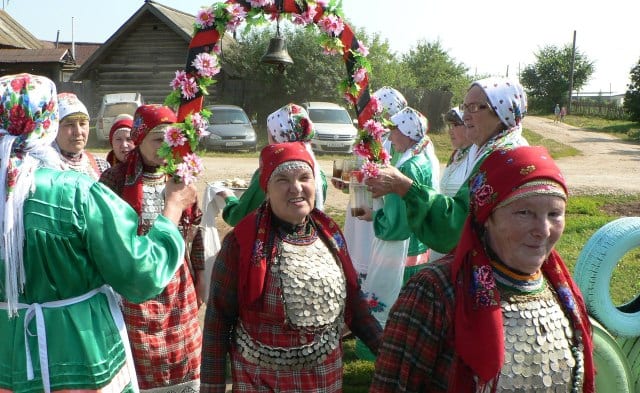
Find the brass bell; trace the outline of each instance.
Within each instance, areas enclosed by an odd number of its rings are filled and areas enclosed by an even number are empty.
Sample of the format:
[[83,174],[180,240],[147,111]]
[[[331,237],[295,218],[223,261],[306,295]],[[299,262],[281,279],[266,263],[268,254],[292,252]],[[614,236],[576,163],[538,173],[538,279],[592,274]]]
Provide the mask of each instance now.
[[266,52],[261,58],[262,63],[272,64],[277,66],[279,71],[283,73],[285,66],[293,64],[293,60],[288,53],[285,39],[280,37],[279,34],[275,37],[270,39],[269,46]]

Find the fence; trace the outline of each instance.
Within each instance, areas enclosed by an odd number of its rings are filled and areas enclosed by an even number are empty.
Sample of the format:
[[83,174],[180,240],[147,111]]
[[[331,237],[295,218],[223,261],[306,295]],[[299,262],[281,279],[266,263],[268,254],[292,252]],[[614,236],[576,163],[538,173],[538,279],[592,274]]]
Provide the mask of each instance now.
[[596,116],[612,120],[623,120],[628,118],[628,117],[623,108],[615,103],[587,101],[583,100],[573,100],[571,104],[571,114],[574,115]]

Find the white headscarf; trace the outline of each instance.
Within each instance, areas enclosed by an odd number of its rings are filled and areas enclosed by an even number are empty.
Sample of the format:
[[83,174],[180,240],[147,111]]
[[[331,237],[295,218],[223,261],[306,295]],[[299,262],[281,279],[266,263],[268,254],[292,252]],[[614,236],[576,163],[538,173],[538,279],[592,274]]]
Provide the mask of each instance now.
[[86,107],[79,99],[75,94],[66,92],[58,94],[57,99],[58,97],[59,118],[61,122],[67,115],[77,114],[82,114],[89,118],[89,113]]
[[510,128],[517,126],[526,113],[527,109],[527,99],[525,91],[520,83],[511,79],[503,78],[490,77],[472,83],[472,86],[476,85],[482,88],[488,99],[489,103],[504,125]]
[[373,92],[373,96],[382,104],[384,111],[384,115],[390,117],[394,115],[407,106],[407,101],[403,95],[397,90],[389,86],[385,86]]
[[58,128],[58,112],[55,84],[48,78],[27,74],[5,76],[0,78],[0,209],[2,242],[0,244],[0,258],[5,271],[5,287],[9,315],[17,314],[17,302],[19,293],[23,292],[25,277],[23,262],[24,233],[23,210],[24,201],[34,188],[34,171],[41,166],[60,168],[60,157],[51,145],[56,136]]

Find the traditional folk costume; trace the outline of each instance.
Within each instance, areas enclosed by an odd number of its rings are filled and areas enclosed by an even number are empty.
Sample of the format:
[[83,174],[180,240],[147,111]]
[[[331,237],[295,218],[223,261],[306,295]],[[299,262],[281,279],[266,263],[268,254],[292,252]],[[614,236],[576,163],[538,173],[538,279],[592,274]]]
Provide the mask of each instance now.
[[499,259],[484,240],[484,224],[496,207],[505,205],[516,199],[537,195],[552,195],[566,199],[566,187],[559,169],[543,147],[521,147],[510,150],[497,150],[484,161],[471,181],[471,214],[465,223],[461,240],[454,254],[430,264],[410,280],[392,309],[376,364],[377,365],[370,392],[509,392],[524,391],[547,392],[594,392],[594,369],[591,330],[584,301],[566,266],[557,252],[553,249],[537,274],[529,275],[515,272]]
[[[469,212],[469,186],[466,181],[453,198],[440,193],[428,186],[414,182],[403,198],[406,204],[410,227],[419,239],[432,249],[442,253],[448,253],[457,245],[464,222]],[[506,129],[491,137],[483,146],[472,145],[469,153],[471,157],[473,168],[469,176],[473,175],[486,156],[495,150],[501,148],[523,146],[528,144],[522,135],[521,119],[526,111],[526,95],[519,83],[502,78],[488,78],[473,83],[483,89],[493,110],[501,120]]]
[[[60,154],[64,169],[72,170],[86,174],[95,180],[99,179],[101,174],[110,167],[109,163],[104,159],[95,156],[91,153],[85,150],[77,153],[73,153],[62,150],[58,144],[54,141],[53,145]],[[60,122],[67,116],[82,116],[89,120],[89,114],[85,106],[78,98],[75,94],[69,93],[61,93],[58,95]]]
[[[204,255],[200,231],[196,236],[191,247],[188,237],[193,225],[197,225],[200,218],[199,211],[195,205],[191,210],[183,213],[180,228],[191,255],[183,259],[180,267],[161,294],[150,300],[142,303],[123,302],[123,311],[132,348],[140,389],[150,392],[197,392],[199,388],[200,368],[201,332],[198,321],[198,305],[191,270],[204,270]],[[144,138],[158,126],[176,122],[176,116],[169,108],[157,105],[143,105],[137,109],[131,134],[136,148],[129,153],[126,163],[117,165],[103,174],[101,180],[132,206],[139,215],[139,233],[144,234],[153,226],[164,206],[165,175],[157,172],[157,168],[144,165],[139,146]]]
[[[320,210],[324,210],[324,201],[326,197],[327,185],[325,174],[320,168],[309,144],[315,132],[313,125],[306,110],[301,106],[294,104],[288,104],[267,116],[267,128],[274,143],[305,142],[305,146],[315,162],[316,194],[316,207]],[[222,215],[225,222],[232,227],[263,203],[266,195],[259,185],[260,169],[253,174],[248,188],[239,199],[229,191],[229,196],[225,198],[225,204]]]
[[[113,123],[110,129],[109,136],[109,145],[113,148],[113,141],[114,135],[118,132],[130,132],[133,126],[133,117],[127,114],[121,114],[115,118]],[[113,149],[107,153],[106,160],[110,165],[110,166],[114,166],[120,162],[116,156]]]
[[0,199],[1,231],[5,240],[0,249],[0,392],[53,392],[57,391],[110,392],[137,392],[136,376],[122,315],[111,287],[128,300],[139,302],[151,298],[160,292],[173,276],[184,252],[184,245],[177,227],[166,218],[160,216],[146,236],[137,236],[138,215],[109,189],[74,171],[61,171],[60,157],[51,145],[59,128],[55,84],[44,77],[23,74],[0,77]]
[[[226,237],[213,269],[211,291],[206,313],[202,373],[202,392],[225,392],[225,360],[230,356],[234,391],[323,392],[342,392],[342,334],[345,324],[376,353],[381,327],[370,314],[366,303],[361,297],[354,270],[348,255],[343,236],[336,223],[315,207],[304,224],[294,225],[281,220],[273,214],[269,202],[264,202],[259,208],[241,221]],[[313,160],[301,142],[268,145],[262,150],[260,184],[265,192],[272,173],[293,165],[314,167]]]

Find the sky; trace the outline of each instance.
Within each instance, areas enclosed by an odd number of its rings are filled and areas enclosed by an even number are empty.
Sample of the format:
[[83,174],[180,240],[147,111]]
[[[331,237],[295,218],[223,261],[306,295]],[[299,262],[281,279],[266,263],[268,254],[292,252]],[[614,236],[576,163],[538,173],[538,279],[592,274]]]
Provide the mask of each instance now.
[[[370,34],[375,32],[388,41],[392,50],[400,55],[415,47],[419,41],[430,42],[438,41],[455,61],[466,66],[471,74],[517,77],[526,66],[536,62],[535,53],[549,44],[559,47],[572,44],[575,31],[577,49],[595,64],[595,72],[581,92],[624,93],[629,83],[630,70],[640,61],[640,47],[636,16],[640,14],[640,2],[629,0],[609,0],[604,3],[595,3],[582,0],[542,0],[523,2],[508,0],[475,1],[467,0],[343,0],[343,13],[355,27],[363,27]],[[55,41],[58,30],[62,41],[90,42],[104,42],[144,4],[143,0],[114,0],[106,1],[84,0],[2,0],[3,9],[39,39]],[[195,15],[200,8],[215,3],[201,0],[155,0],[163,4]]]

